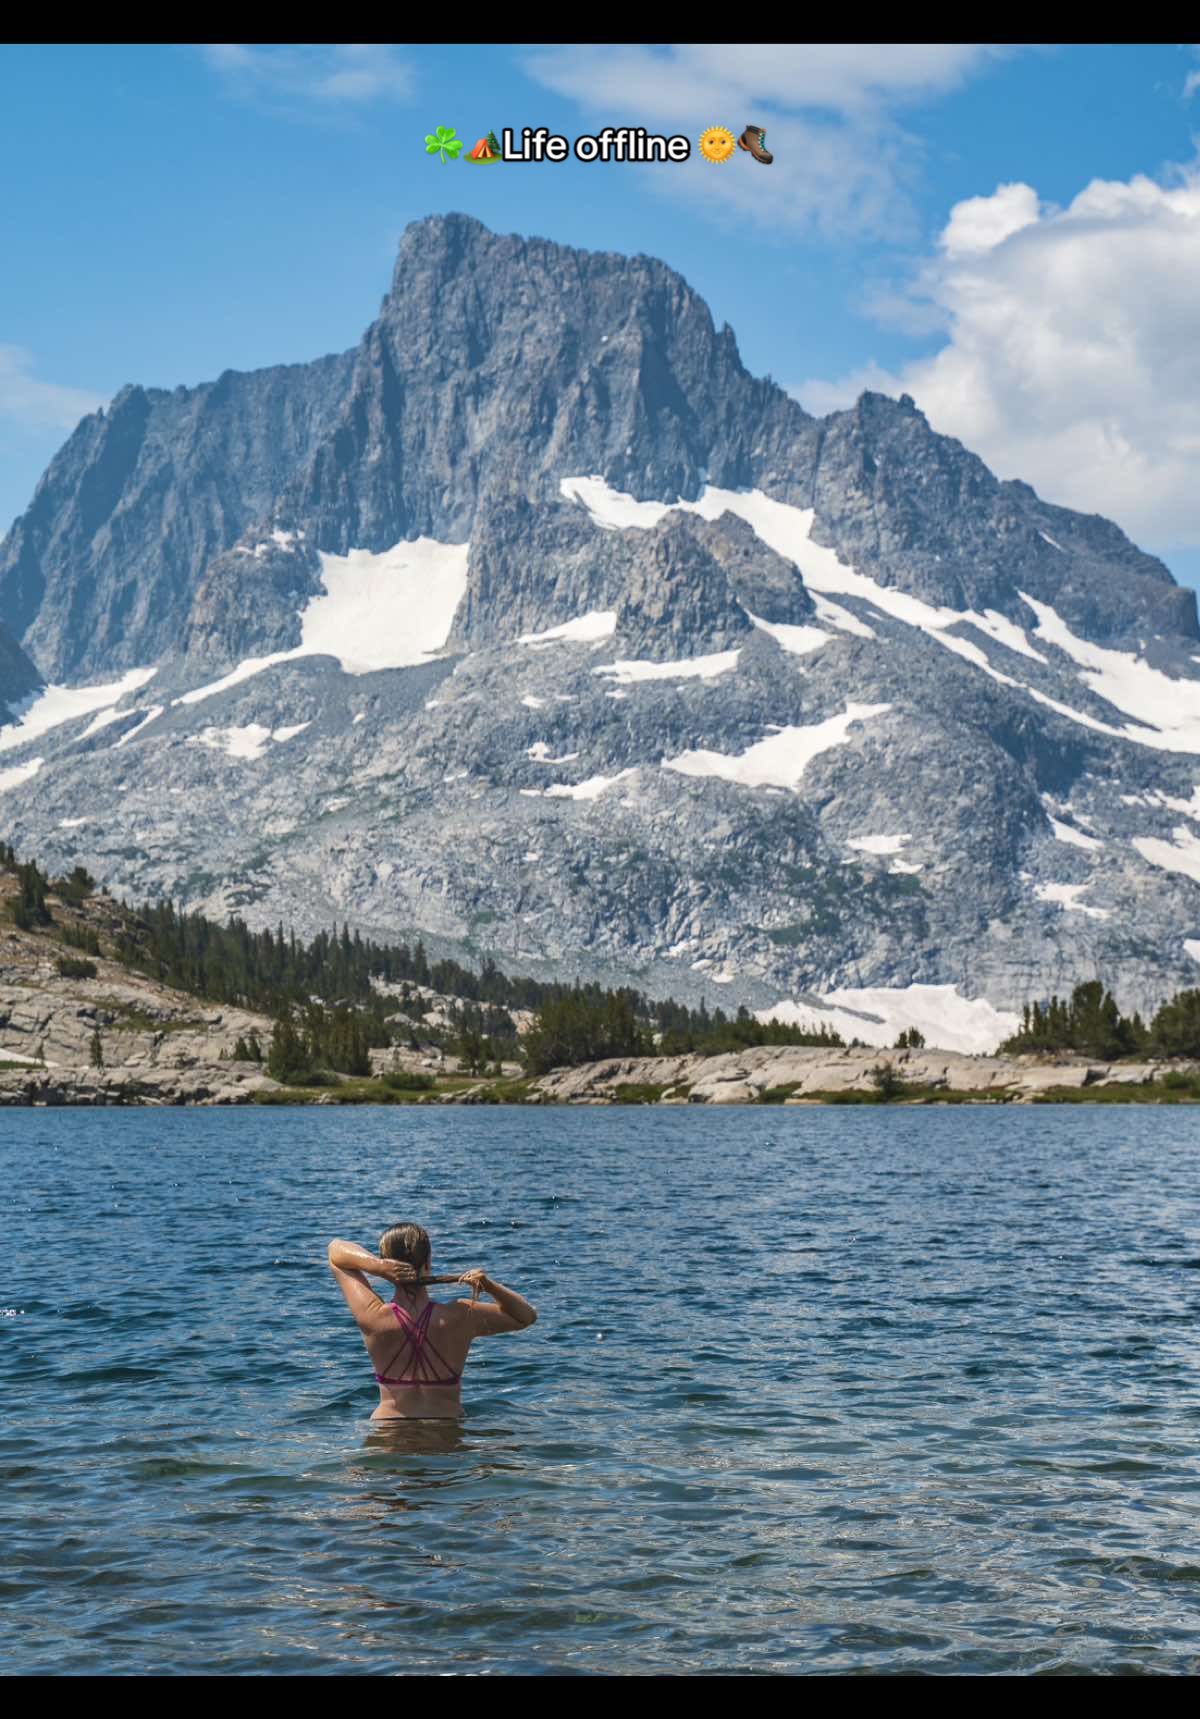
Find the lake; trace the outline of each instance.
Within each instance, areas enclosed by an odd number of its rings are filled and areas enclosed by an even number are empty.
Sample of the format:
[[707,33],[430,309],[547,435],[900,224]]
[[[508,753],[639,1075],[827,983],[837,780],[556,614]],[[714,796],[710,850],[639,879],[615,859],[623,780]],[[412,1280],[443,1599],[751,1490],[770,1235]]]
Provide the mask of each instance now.
[[[1200,1670],[1200,1113],[1183,1108],[1007,1106],[1003,1108],[454,1108],[0,1111],[6,1249],[0,1327],[0,1586],[7,1674],[969,1674],[1190,1674]],[[432,1231],[435,1271],[481,1266],[538,1304],[533,1330],[477,1343],[465,1373],[463,1425],[373,1434],[366,1421],[377,1396],[363,1347],[323,1259],[334,1235],[374,1245],[383,1227],[413,1217]]]

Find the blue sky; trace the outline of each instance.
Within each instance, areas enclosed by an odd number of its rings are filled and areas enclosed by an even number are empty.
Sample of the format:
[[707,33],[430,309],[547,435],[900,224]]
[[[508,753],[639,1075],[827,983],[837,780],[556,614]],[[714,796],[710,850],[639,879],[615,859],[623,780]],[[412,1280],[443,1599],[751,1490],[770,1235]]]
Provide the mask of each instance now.
[[[653,252],[681,271],[737,333],[744,361],[822,411],[850,399],[860,384],[912,391],[937,427],[960,435],[1005,476],[1024,476],[1050,499],[1109,513],[1188,581],[1200,584],[1200,375],[1199,55],[1189,45],[993,49],[969,46],[399,46],[344,47],[6,47],[0,55],[0,134],[8,167],[0,293],[0,531],[27,504],[38,476],[78,415],[132,380],[163,387],[349,347],[377,311],[401,228],[428,212],[463,208],[493,226],[593,248]],[[469,143],[488,128],[542,124],[571,138],[609,123],[686,133],[761,122],[777,160],[767,169],[740,153],[723,165],[445,165],[426,156],[423,138],[436,124],[454,126]]]

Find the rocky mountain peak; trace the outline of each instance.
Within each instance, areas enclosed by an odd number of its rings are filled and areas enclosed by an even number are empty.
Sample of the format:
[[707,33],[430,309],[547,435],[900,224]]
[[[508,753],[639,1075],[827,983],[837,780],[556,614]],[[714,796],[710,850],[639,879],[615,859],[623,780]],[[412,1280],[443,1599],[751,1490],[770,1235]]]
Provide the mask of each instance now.
[[179,389],[127,388],[69,437],[0,552],[0,697],[22,716],[0,730],[10,834],[56,868],[80,862],[116,887],[315,930],[336,916],[388,937],[415,932],[451,952],[623,980],[714,1003],[832,1008],[851,1037],[858,1010],[915,988],[921,1008],[959,1010],[960,1043],[983,1041],[1005,1010],[1100,970],[1138,1007],[1187,982],[1200,958],[1200,733],[1195,598],[1110,522],[1056,506],[933,429],[912,398],[868,394],[819,421],[770,381],[753,378],[693,287],[664,263],[490,232],[471,217],[447,214],[408,227],[380,313],[350,353]]

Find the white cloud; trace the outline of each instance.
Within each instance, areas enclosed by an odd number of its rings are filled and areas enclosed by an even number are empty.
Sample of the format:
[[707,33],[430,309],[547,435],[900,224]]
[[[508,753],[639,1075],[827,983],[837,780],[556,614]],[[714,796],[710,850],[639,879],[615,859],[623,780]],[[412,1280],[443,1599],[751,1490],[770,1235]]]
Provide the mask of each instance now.
[[337,111],[382,100],[405,100],[413,93],[412,69],[390,44],[333,44],[270,46],[238,44],[208,44],[201,48],[206,60],[238,95],[318,106]]
[[977,196],[960,202],[952,209],[950,219],[940,238],[940,247],[947,257],[954,260],[985,254],[1012,235],[1039,219],[1039,200],[1033,189],[1025,184],[1016,183],[1001,186],[990,196]]
[[978,44],[678,44],[670,45],[574,45],[531,52],[526,63],[532,77],[608,121],[631,120],[657,132],[678,130],[695,139],[707,125],[726,125],[737,135],[748,122],[762,125],[779,163],[802,164],[802,170],[780,173],[748,165],[739,152],[731,162],[714,166],[698,157],[646,180],[658,191],[691,197],[716,214],[760,220],[765,227],[872,233],[898,238],[911,233],[913,218],[906,187],[915,171],[918,148],[893,117],[895,109],[956,89],[1002,50]]
[[[1196,70],[1189,73],[1185,81],[1183,93],[1185,101],[1200,89],[1200,70]],[[1192,52],[1194,56],[1200,57],[1200,45],[1192,44]]]
[[83,416],[96,410],[105,403],[104,398],[84,390],[42,380],[32,373],[33,358],[25,349],[14,345],[0,345],[0,417],[13,420],[27,427],[72,430]]
[[873,364],[838,382],[810,381],[794,391],[813,410],[846,403],[862,385],[913,395],[936,429],[959,437],[1005,478],[1023,477],[1054,502],[1114,517],[1135,536],[1161,549],[1200,543],[1200,292],[1200,170],[1197,166],[1167,180],[1093,181],[1064,209],[1042,204],[1030,185],[1009,185],[954,206],[937,247],[920,274],[915,297],[940,315],[946,342],[933,356],[905,364],[895,376]]

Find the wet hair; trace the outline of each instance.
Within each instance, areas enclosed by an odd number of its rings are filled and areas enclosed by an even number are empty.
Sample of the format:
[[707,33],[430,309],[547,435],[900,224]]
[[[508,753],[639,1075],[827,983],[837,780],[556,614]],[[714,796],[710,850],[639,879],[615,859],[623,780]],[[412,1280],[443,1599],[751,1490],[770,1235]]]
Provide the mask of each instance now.
[[413,1268],[414,1275],[418,1275],[427,1269],[431,1255],[430,1236],[422,1226],[410,1222],[393,1225],[381,1235],[379,1242],[379,1254],[381,1258],[407,1263]]

